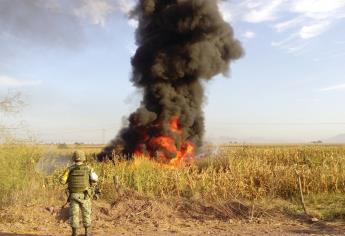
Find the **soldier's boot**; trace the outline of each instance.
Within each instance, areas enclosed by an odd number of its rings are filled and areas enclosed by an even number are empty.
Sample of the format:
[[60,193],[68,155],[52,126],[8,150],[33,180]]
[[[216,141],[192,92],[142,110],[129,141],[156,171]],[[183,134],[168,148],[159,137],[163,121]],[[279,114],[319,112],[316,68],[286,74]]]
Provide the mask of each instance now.
[[72,236],[77,236],[77,228],[72,227]]
[[91,227],[89,226],[90,227],[85,227],[85,236],[91,236]]

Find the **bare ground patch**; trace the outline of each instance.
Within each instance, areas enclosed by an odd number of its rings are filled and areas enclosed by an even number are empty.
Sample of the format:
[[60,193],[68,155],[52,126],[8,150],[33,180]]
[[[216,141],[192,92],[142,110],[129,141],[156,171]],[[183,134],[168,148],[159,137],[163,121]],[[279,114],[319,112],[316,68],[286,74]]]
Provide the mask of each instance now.
[[[178,199],[174,200],[153,199],[139,196],[123,196],[111,204],[101,201],[94,202],[93,213],[93,235],[217,235],[345,235],[345,225],[338,225],[321,222],[310,224],[306,219],[289,217],[279,214],[268,214],[258,208],[252,219],[251,208],[237,201],[207,204],[203,203]],[[1,209],[0,214],[0,235],[67,235],[71,232],[68,223],[68,207],[61,209],[61,206],[47,206],[41,205],[24,205]]]

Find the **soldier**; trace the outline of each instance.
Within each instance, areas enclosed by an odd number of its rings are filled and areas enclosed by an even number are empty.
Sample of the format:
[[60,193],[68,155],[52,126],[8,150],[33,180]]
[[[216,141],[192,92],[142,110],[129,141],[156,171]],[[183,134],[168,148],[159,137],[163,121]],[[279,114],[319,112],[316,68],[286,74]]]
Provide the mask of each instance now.
[[68,183],[68,188],[69,196],[68,200],[70,203],[70,224],[72,228],[72,236],[77,236],[77,229],[79,225],[79,208],[81,211],[83,224],[85,228],[85,236],[91,236],[91,209],[92,193],[91,188],[98,181],[98,177],[91,167],[85,163],[86,159],[85,154],[83,151],[76,150],[73,154],[72,158],[74,162],[74,164],[65,170],[63,174],[60,178],[60,182],[64,184]]

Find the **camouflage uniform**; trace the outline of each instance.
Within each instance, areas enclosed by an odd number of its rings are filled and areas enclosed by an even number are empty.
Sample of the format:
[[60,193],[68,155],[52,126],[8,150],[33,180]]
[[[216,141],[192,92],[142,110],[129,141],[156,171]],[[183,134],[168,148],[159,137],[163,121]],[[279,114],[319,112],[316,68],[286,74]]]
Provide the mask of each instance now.
[[70,223],[73,232],[72,235],[76,235],[76,230],[79,226],[79,211],[81,211],[82,217],[82,221],[86,231],[86,235],[90,235],[89,233],[91,225],[91,201],[92,203],[91,185],[96,182],[98,178],[93,169],[84,163],[85,159],[85,153],[77,151],[73,154],[73,158],[76,163],[65,170],[63,174],[60,178],[60,182],[64,184],[68,183],[69,196],[70,208]]
[[72,228],[78,228],[79,226],[79,208],[82,214],[82,220],[84,227],[90,227],[91,225],[91,211],[92,213],[91,206],[91,197],[87,197],[85,200],[85,194],[83,193],[71,193],[70,200],[70,224]]

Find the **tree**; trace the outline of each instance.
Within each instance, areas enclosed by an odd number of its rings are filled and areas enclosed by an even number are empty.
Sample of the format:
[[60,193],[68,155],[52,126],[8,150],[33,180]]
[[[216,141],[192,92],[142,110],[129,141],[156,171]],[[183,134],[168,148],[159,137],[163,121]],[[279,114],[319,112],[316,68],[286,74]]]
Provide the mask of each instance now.
[[17,92],[18,93],[11,94],[9,93],[0,99],[0,113],[16,113],[20,112],[20,111],[25,104],[23,100],[22,101],[22,97],[21,93]]
[[9,115],[19,113],[25,104],[23,100],[22,101],[22,97],[21,93],[17,92],[12,94],[10,93],[4,96],[0,96],[0,143],[8,138],[12,136],[10,130],[11,132],[11,128],[10,128],[5,124],[3,119],[1,119],[7,115]]

